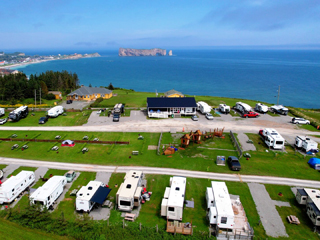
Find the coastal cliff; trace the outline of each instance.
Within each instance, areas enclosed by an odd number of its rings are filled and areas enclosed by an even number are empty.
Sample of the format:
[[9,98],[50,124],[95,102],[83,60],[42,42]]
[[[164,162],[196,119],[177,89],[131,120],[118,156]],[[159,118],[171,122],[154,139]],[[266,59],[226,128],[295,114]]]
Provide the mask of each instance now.
[[151,49],[140,49],[124,48],[120,48],[119,51],[119,56],[166,56],[166,50],[164,49],[155,48]]

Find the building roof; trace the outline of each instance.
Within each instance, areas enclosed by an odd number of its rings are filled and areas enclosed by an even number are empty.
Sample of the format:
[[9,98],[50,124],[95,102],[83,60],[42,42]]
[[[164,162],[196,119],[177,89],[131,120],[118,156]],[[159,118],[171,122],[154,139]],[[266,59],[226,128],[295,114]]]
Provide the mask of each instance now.
[[49,91],[47,92],[55,95],[58,95],[62,93],[59,91]]
[[176,94],[184,96],[182,93],[173,89],[171,90],[170,90],[164,93],[165,96],[169,96],[175,94]]
[[104,88],[90,87],[84,86],[74,91],[69,94],[68,95],[68,96],[77,95],[82,96],[86,95],[99,94],[108,94],[112,93],[112,91],[108,89]]
[[175,98],[158,98],[150,97],[148,98],[147,99],[147,107],[150,108],[161,108],[180,107],[191,107],[196,108],[197,106],[196,102],[194,97]]

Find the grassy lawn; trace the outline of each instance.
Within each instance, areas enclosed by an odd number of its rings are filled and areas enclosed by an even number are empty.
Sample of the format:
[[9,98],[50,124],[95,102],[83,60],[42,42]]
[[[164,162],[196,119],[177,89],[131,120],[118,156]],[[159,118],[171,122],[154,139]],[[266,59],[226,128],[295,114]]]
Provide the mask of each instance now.
[[[294,195],[289,186],[269,185],[265,185],[268,192],[271,198],[271,199],[280,201],[289,202],[291,207],[276,207],[283,222],[285,226],[290,239],[319,239],[319,236],[313,232],[313,225],[311,221],[308,217],[305,210],[305,206],[299,205],[296,200]],[[286,218],[289,215],[293,215],[297,216],[301,224],[299,225],[289,224]],[[282,196],[277,195],[280,191],[284,195]],[[289,239],[287,238],[276,238],[279,239]]]
[[7,178],[12,175],[13,176],[15,176],[23,170],[30,171],[34,171],[38,168],[34,167],[27,167],[24,166],[20,167],[11,173],[7,175]]
[[6,167],[8,166],[4,164],[0,164],[0,168],[1,170],[5,168]]
[[311,125],[299,125],[298,124],[299,128],[305,129],[310,131],[319,132],[319,130],[313,126]]
[[[73,126],[78,126],[82,125],[86,123],[91,113],[91,111],[87,110],[86,111],[78,112],[66,112],[67,116],[60,115],[59,117],[55,118],[48,118],[50,119],[42,126]],[[27,117],[17,122],[8,122],[5,124],[0,126],[12,127],[15,126],[41,126],[43,125],[38,123],[40,118],[46,115],[46,112],[42,111],[44,112],[30,112]],[[8,114],[7,112],[5,117],[8,117],[9,113]]]
[[75,204],[76,196],[69,196],[72,191],[72,190],[77,189],[79,190],[82,186],[86,186],[89,182],[90,181],[95,180],[96,174],[95,172],[81,172],[79,176],[72,184],[72,185],[69,190],[66,194],[64,200],[60,202],[57,208],[52,212],[52,216],[56,218],[60,218],[63,213],[65,220],[74,220],[78,217],[75,213]]
[[15,223],[0,218],[0,225],[1,225],[0,229],[0,233],[1,239],[6,240],[15,240],[19,239],[30,240],[36,240],[34,239],[41,240],[65,240],[70,239],[72,238],[63,237],[56,235],[43,232],[39,230],[36,230],[24,227]]

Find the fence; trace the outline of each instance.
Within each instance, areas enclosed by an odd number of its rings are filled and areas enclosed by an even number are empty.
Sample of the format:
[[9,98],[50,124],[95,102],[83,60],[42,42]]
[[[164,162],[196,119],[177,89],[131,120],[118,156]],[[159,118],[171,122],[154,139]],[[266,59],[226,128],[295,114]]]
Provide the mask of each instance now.
[[234,144],[234,145],[237,149],[239,156],[239,160],[242,156],[242,152],[243,153],[241,148],[239,144],[232,131],[230,131],[230,135],[231,139]]
[[[0,141],[13,141],[30,142],[63,142],[64,140],[57,139],[53,140],[45,139],[30,139],[24,138],[20,139],[16,138],[0,138]],[[99,141],[81,140],[72,140],[76,143],[85,143],[102,144],[129,144],[129,141]]]
[[157,150],[157,155],[160,155],[160,151],[162,136],[162,132],[161,132],[158,143]]

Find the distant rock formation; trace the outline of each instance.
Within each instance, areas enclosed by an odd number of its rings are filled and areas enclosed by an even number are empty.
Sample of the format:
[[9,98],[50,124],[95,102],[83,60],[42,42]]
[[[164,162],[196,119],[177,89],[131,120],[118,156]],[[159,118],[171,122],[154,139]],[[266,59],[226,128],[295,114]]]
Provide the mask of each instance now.
[[171,56],[172,56],[172,50],[169,50],[168,55]]
[[155,48],[151,49],[140,49],[124,48],[120,48],[119,51],[119,56],[166,56],[166,50],[164,49]]
[[84,57],[100,57],[102,56],[98,53],[93,53],[91,54],[84,54],[83,58]]

